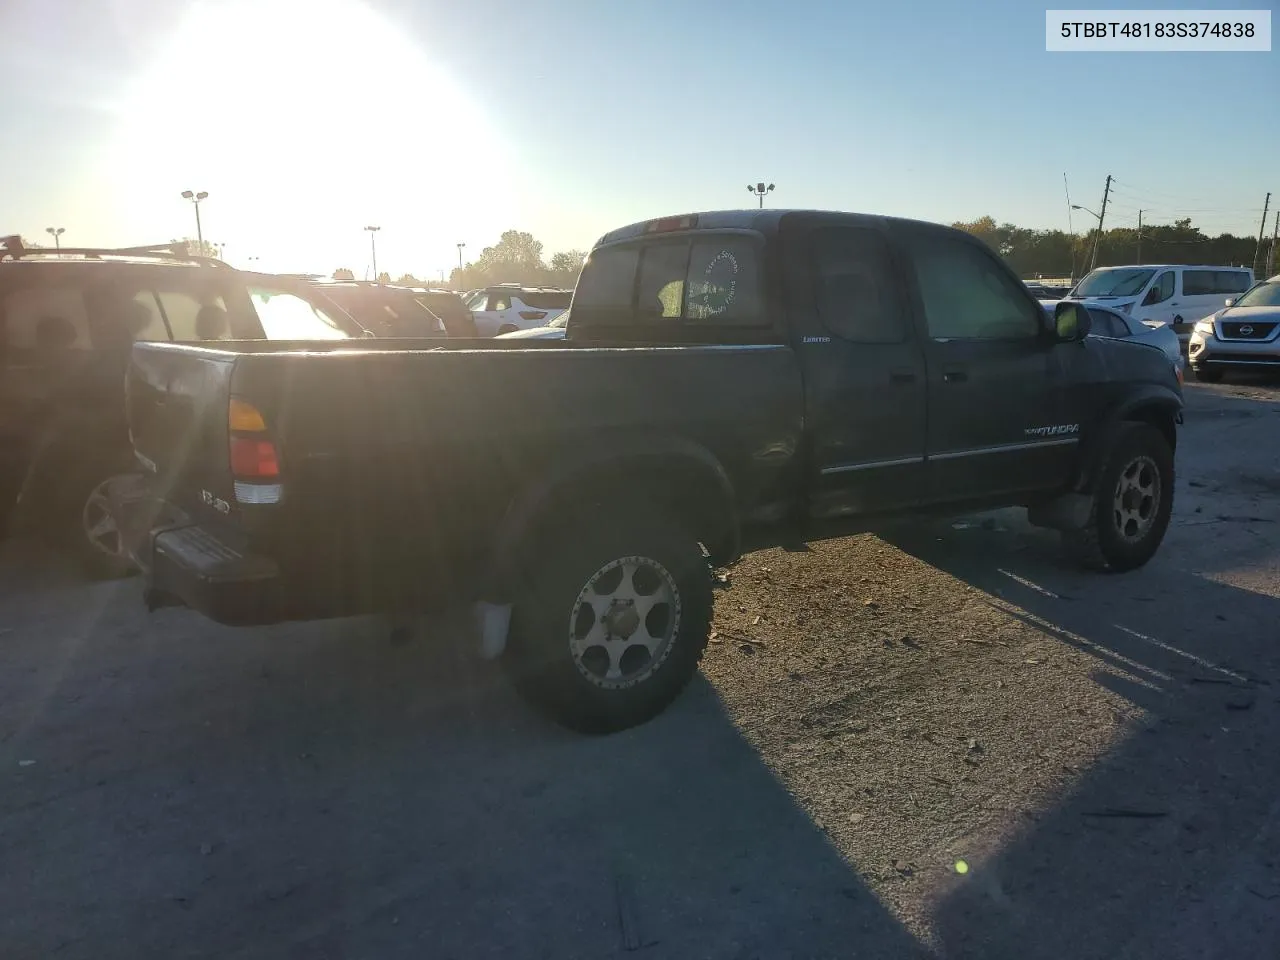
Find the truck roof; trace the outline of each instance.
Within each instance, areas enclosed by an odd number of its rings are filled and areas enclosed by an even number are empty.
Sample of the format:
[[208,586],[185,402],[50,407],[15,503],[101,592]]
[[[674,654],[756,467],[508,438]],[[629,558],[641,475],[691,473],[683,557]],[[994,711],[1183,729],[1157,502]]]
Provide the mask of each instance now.
[[917,225],[939,230],[954,231],[952,227],[926,221],[855,212],[798,208],[772,208],[768,209],[744,209],[698,212],[651,219],[630,224],[606,233],[596,242],[596,246],[642,236],[649,233],[682,230],[746,229],[765,232],[775,230],[784,217],[794,214],[806,214],[843,217],[852,222],[885,224],[892,222]]

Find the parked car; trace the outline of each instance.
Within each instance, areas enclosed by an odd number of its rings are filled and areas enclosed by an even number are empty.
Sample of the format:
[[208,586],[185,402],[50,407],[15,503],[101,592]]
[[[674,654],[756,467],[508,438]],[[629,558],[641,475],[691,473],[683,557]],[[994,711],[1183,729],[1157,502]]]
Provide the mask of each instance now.
[[471,315],[457,294],[447,291],[361,281],[343,281],[319,280],[316,284],[326,297],[336,303],[379,337],[415,338],[420,337],[476,337],[476,331]]
[[1224,297],[1240,295],[1254,283],[1252,269],[1243,267],[1176,265],[1147,265],[1095,269],[1083,278],[1069,294],[1069,299],[1083,300],[1090,305],[1104,306],[1140,321],[1155,321],[1169,324],[1185,348],[1196,321],[1215,312],[1221,306]]
[[760,546],[848,533],[867,515],[1024,504],[1033,523],[1061,530],[1070,553],[1091,567],[1129,571],[1155,553],[1169,523],[1181,388],[1168,359],[1145,345],[1087,336],[1090,314],[1075,301],[1059,304],[1052,323],[999,256],[962,231],[913,221],[810,211],[749,210],[663,218],[611,231],[596,244],[580,276],[566,338],[381,349],[379,340],[303,353],[264,343],[220,346],[138,344],[128,373],[129,421],[139,461],[148,466],[152,499],[127,524],[152,606],[181,602],[225,624],[251,624],[483,602],[487,639],[500,649],[511,626],[507,661],[520,688],[562,722],[579,729],[614,730],[645,721],[663,709],[689,681],[707,642],[712,602],[710,569]]
[[569,290],[511,285],[500,285],[490,287],[475,294],[468,303],[479,335],[483,337],[490,337],[520,330],[544,326],[569,307],[573,293]]
[[1071,288],[1054,286],[1048,286],[1040,283],[1032,282],[1028,282],[1027,286],[1032,295],[1039,300],[1057,300],[1064,299],[1069,293]]
[[[1088,306],[1092,326],[1090,336],[1106,337],[1116,339],[1131,339],[1136,342],[1146,343],[1163,351],[1169,358],[1180,378],[1183,374],[1185,361],[1179,340],[1169,325],[1155,321],[1141,322],[1108,308]],[[1060,300],[1040,300],[1049,317],[1054,314]]]
[[0,523],[68,546],[93,573],[112,574],[127,570],[114,517],[107,509],[106,486],[112,476],[137,470],[125,423],[123,386],[131,345],[138,340],[169,341],[342,338],[364,334],[357,323],[298,279],[240,272],[217,260],[189,256],[175,247],[27,250],[16,236],[0,240]]
[[1216,383],[1227,372],[1233,370],[1280,371],[1280,274],[1255,285],[1237,299],[1225,299],[1225,308],[1195,323],[1189,346],[1189,361],[1196,379]]
[[527,339],[550,340],[565,339],[570,312],[567,310],[546,326],[515,331],[499,335],[498,339]]

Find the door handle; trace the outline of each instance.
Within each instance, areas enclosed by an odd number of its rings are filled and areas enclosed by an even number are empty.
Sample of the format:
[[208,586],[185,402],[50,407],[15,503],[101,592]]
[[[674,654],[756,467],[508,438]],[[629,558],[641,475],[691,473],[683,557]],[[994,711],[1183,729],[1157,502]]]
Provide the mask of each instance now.
[[915,372],[910,370],[896,370],[890,372],[890,382],[894,384],[909,384],[915,382],[916,378]]
[[943,370],[943,381],[949,383],[957,383],[967,381],[968,377],[967,372],[961,369]]

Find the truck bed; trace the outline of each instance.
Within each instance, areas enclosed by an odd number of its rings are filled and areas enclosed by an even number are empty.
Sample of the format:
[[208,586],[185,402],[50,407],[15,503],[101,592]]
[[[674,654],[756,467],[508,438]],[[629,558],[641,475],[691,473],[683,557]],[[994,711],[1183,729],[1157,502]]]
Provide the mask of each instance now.
[[[473,597],[479,590],[503,520],[529,492],[575,463],[684,446],[712,460],[725,479],[742,516],[779,509],[795,494],[803,415],[801,376],[794,352],[781,345],[638,347],[601,347],[572,342],[432,341],[361,340],[332,343],[237,342],[211,347],[165,344],[137,344],[127,386],[135,452],[150,474],[155,496],[176,511],[176,527],[197,526],[261,574],[263,557],[277,570],[287,600],[278,613],[253,619],[288,619],[293,605],[313,616],[322,597],[326,615],[343,615],[405,603],[427,606]],[[229,467],[227,411],[233,395],[260,410],[279,457],[279,503],[245,503]],[[651,483],[680,482],[657,473]]]

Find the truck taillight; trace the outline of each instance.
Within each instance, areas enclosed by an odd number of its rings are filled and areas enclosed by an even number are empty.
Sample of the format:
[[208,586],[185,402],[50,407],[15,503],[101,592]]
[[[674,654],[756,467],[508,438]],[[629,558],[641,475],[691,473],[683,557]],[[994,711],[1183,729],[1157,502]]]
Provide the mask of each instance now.
[[541,320],[547,316],[546,311],[520,311],[519,316],[526,321],[536,321]]
[[268,440],[239,437],[232,437],[230,441],[230,457],[232,473],[238,479],[254,480],[263,479],[276,479],[279,475],[279,466],[274,443]]
[[275,443],[267,433],[266,419],[254,405],[240,398],[231,398],[228,410],[229,458],[234,484],[236,500],[242,503],[276,503],[280,498],[281,488],[279,459]]

